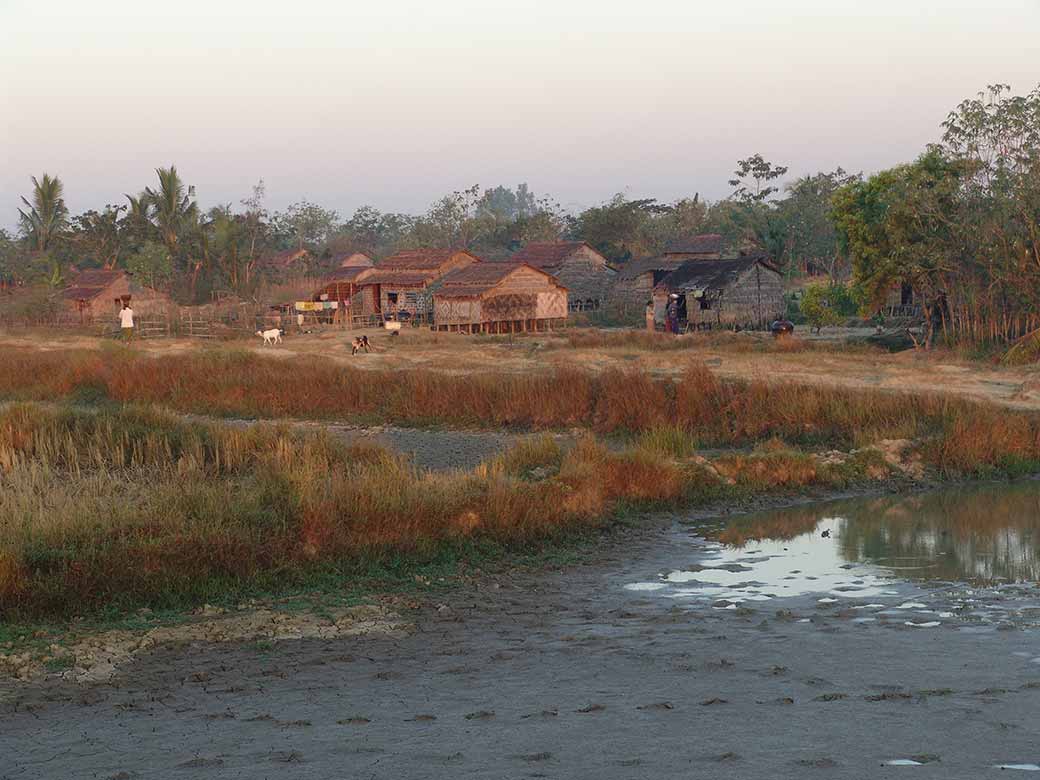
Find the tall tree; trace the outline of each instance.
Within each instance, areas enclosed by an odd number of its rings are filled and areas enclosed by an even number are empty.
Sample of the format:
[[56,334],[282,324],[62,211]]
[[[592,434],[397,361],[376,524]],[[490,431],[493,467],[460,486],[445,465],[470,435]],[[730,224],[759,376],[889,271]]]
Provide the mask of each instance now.
[[658,247],[653,228],[654,218],[669,211],[668,207],[658,203],[653,199],[629,199],[621,192],[605,203],[585,210],[576,218],[573,230],[575,236],[588,242],[610,260],[624,262],[634,257],[645,256]]
[[90,210],[74,218],[73,223],[72,243],[94,261],[108,270],[116,267],[125,244],[125,232],[121,228],[119,214],[126,210],[126,206],[107,205],[102,212]]
[[195,201],[195,188],[184,184],[174,165],[168,168],[157,168],[156,173],[160,182],[157,189],[146,188],[144,192],[150,215],[159,232],[159,236],[169,252],[176,259],[181,259],[181,245],[184,235],[198,219],[198,207]]
[[761,154],[756,153],[750,157],[737,162],[737,169],[734,173],[734,178],[729,181],[729,185],[737,188],[732,196],[736,200],[748,204],[761,203],[767,200],[780,189],[771,183],[788,172],[787,166],[777,166],[764,159]]
[[803,176],[785,186],[786,197],[777,203],[777,219],[783,255],[775,255],[778,260],[786,260],[785,266],[793,273],[826,273],[835,279],[841,255],[838,248],[836,230],[830,217],[832,197],[838,189],[862,177],[846,173],[840,166],[835,171]]
[[42,252],[52,248],[55,241],[66,229],[68,222],[68,210],[63,199],[63,185],[59,178],[44,173],[40,180],[32,176],[33,190],[31,202],[24,197],[20,198],[28,210],[19,209],[20,219],[23,231],[31,243],[34,250]]
[[319,254],[335,233],[339,218],[337,211],[326,209],[316,204],[303,200],[288,207],[283,211],[275,213],[271,219],[275,232],[285,244]]

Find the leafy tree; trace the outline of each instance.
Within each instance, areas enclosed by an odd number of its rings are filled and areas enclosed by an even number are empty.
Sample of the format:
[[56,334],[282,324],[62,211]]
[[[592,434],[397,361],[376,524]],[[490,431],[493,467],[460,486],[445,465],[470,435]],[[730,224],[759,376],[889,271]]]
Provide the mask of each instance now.
[[154,241],[146,241],[137,251],[127,257],[125,261],[126,268],[143,285],[160,290],[169,290],[174,272],[173,261],[168,249],[164,244]]
[[307,250],[320,255],[320,251],[336,233],[339,216],[336,211],[326,209],[316,204],[304,200],[289,206],[283,211],[275,213],[271,218],[272,226],[277,237],[290,246]]
[[843,314],[849,300],[849,294],[843,286],[835,284],[821,284],[817,283],[806,287],[799,303],[799,310],[813,331],[819,332],[822,327],[838,325],[844,320]]
[[91,209],[74,218],[71,239],[74,245],[95,263],[107,269],[116,267],[125,244],[125,231],[121,230],[119,214],[126,210],[126,206],[107,205],[102,213]]
[[481,199],[479,184],[464,190],[456,191],[435,202],[423,217],[415,221],[413,238],[419,245],[448,248],[471,249],[482,232],[477,212]]
[[799,178],[787,185],[785,189],[787,197],[777,203],[775,222],[781,234],[781,252],[775,252],[774,256],[786,265],[790,272],[825,272],[833,278],[837,276],[840,257],[835,228],[830,216],[831,198],[838,189],[861,178],[857,175],[849,175],[840,167],[832,172],[821,172]]
[[769,183],[786,174],[789,169],[785,166],[776,166],[763,158],[761,154],[756,153],[750,157],[737,162],[737,169],[734,173],[734,178],[729,181],[729,185],[737,188],[731,197],[745,204],[763,203],[780,189]]
[[63,199],[63,185],[60,179],[44,173],[40,179],[32,177],[33,187],[32,200],[21,199],[27,210],[19,209],[22,230],[34,250],[44,252],[53,247],[54,243],[64,232],[68,223],[68,210]]
[[251,282],[253,273],[260,256],[270,240],[271,228],[269,222],[269,215],[264,206],[265,192],[265,182],[261,178],[252,189],[250,197],[240,201],[246,209],[244,217],[244,227],[246,235],[246,245],[244,249],[243,283],[248,286]]
[[945,157],[940,149],[933,147],[914,163],[897,167],[842,187],[835,193],[833,214],[842,242],[852,257],[854,280],[868,308],[878,309],[893,286],[908,282],[920,297],[926,320],[925,347],[932,345],[936,326],[943,323],[951,273],[955,270],[960,249],[954,218],[958,209],[957,201],[963,167]]
[[653,199],[629,199],[621,192],[605,203],[585,210],[575,220],[572,231],[575,236],[587,242],[603,254],[608,260],[624,262],[633,258],[645,256],[660,247],[653,231],[654,218],[669,211],[668,206],[663,206]]

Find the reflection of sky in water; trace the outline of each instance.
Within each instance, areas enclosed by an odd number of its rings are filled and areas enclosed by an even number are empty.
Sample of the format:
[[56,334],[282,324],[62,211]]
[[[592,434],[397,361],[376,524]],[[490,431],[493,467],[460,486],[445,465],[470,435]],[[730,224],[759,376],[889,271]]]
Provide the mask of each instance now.
[[708,541],[698,537],[696,556],[689,566],[659,575],[656,579],[625,585],[629,590],[651,592],[664,597],[733,603],[815,595],[820,605],[866,606],[862,601],[874,599],[890,603],[869,606],[889,608],[880,615],[898,615],[918,621],[907,625],[937,625],[933,617],[952,618],[951,608],[958,609],[961,616],[984,620],[991,605],[975,604],[970,588],[950,607],[891,598],[907,593],[905,583],[931,581],[934,587],[962,588],[968,582],[990,587],[994,595],[1008,583],[1035,583],[1040,574],[1040,482],[1026,482],[1009,485],[987,485],[912,496],[869,497],[755,514],[702,530]]
[[[813,531],[789,540],[751,542],[745,547],[737,548],[715,543],[706,544],[703,557],[696,566],[668,573],[658,582],[634,583],[628,586],[629,590],[662,591],[661,595],[726,600],[731,602],[756,601],[817,593],[835,596],[866,598],[892,594],[890,576],[880,567],[865,563],[848,564],[832,540],[838,534],[844,521],[839,518],[824,518]],[[824,530],[829,530],[832,538],[821,537]]]

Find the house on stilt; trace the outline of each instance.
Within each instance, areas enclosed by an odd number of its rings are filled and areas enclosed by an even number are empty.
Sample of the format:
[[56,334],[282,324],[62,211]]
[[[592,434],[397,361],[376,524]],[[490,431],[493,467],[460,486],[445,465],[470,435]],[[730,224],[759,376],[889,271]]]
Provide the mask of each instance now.
[[436,284],[433,292],[434,326],[436,330],[472,333],[507,333],[551,330],[565,322],[567,315],[567,289],[549,273],[526,264],[497,262],[475,264],[447,275]]

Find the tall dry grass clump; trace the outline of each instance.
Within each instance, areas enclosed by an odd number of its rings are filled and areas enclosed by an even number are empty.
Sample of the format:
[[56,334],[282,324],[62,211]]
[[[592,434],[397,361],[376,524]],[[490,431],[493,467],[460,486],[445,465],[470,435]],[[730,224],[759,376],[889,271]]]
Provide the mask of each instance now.
[[[676,500],[682,493],[682,474],[674,464],[647,454],[613,453],[589,440],[563,454],[552,438],[532,438],[494,464],[471,472],[421,473],[406,461],[373,445],[346,445],[322,433],[303,435],[283,426],[249,426],[188,422],[167,413],[131,408],[118,411],[44,408],[24,403],[0,411],[0,617],[54,614],[112,605],[167,604],[204,600],[216,593],[299,581],[317,567],[350,567],[403,556],[433,557],[444,545],[476,538],[517,544],[604,522],[619,503],[651,504]],[[548,469],[541,479],[529,478],[532,466]]]
[[1019,463],[1040,460],[1035,441],[1037,416],[1009,411],[996,412],[984,404],[943,396],[757,381],[721,380],[702,364],[691,360],[677,379],[657,378],[642,370],[612,370],[597,374],[568,368],[525,374],[487,372],[462,376],[427,370],[389,371],[356,369],[298,358],[272,359],[245,352],[218,350],[153,358],[118,349],[99,354],[12,350],[5,356],[9,370],[0,373],[0,398],[158,404],[181,412],[234,417],[285,417],[375,420],[406,425],[438,425],[535,430],[581,427],[603,433],[649,434],[671,428],[682,431],[700,446],[745,446],[775,436],[795,444],[860,447],[885,438],[929,441],[928,460],[951,472],[1000,465],[1010,457]]

